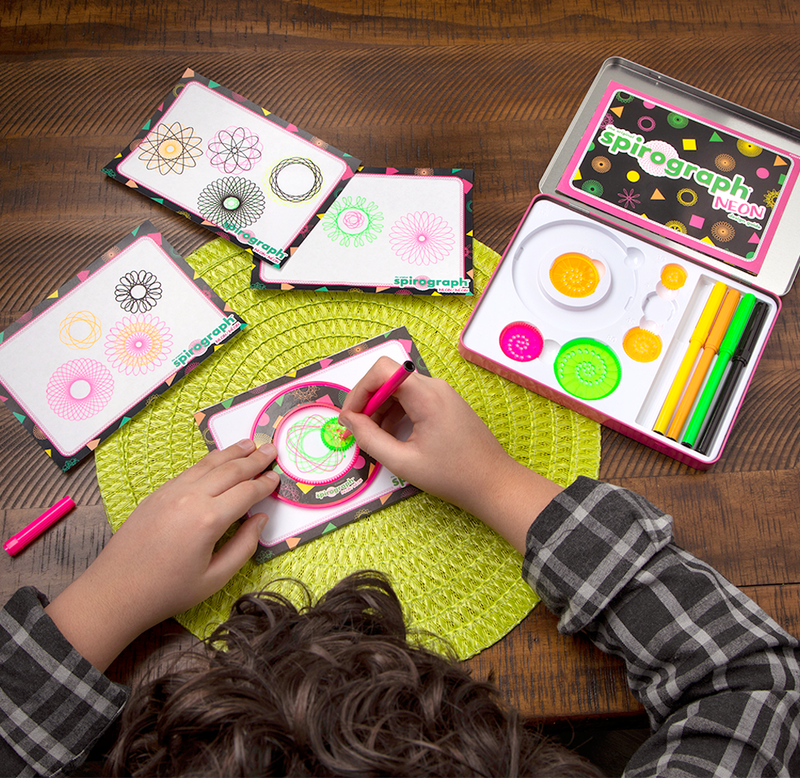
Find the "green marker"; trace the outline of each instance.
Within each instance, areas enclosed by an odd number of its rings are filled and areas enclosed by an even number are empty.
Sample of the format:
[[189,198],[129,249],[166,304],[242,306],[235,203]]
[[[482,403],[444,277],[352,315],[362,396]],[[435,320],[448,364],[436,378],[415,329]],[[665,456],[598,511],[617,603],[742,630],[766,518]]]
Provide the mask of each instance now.
[[714,366],[698,402],[682,440],[682,445],[693,448],[708,413],[709,408],[718,389],[720,382],[738,344],[756,301],[755,295],[747,293],[743,296],[721,345]]

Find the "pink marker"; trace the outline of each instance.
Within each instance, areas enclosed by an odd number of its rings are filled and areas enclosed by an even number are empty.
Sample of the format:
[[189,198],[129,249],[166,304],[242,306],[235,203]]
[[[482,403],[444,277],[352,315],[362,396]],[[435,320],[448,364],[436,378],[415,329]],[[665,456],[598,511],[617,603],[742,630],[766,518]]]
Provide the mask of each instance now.
[[406,360],[398,369],[375,393],[368,402],[362,413],[366,415],[370,415],[376,411],[382,404],[415,370],[415,366],[412,361]]
[[14,556],[61,518],[74,508],[76,503],[67,495],[59,501],[27,526],[4,543],[3,547],[9,555]]

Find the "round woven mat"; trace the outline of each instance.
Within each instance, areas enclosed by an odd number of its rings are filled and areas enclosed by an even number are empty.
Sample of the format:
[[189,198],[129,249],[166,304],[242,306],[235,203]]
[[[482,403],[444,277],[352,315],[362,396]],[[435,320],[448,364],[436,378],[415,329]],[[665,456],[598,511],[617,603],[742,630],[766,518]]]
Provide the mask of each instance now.
[[[142,498],[201,458],[207,451],[193,418],[194,412],[403,324],[408,328],[432,374],[450,382],[482,417],[508,451],[526,465],[565,486],[581,474],[597,477],[600,452],[599,425],[462,359],[457,352],[458,338],[476,298],[250,290],[250,256],[224,239],[215,239],[187,258],[189,262],[250,326],[98,447],[95,458],[100,489],[112,529],[117,529]],[[350,572],[370,567],[388,574],[403,604],[409,625],[446,639],[461,659],[472,656],[501,638],[525,617],[538,600],[520,577],[521,556],[477,519],[427,494],[419,494],[258,566],[251,562],[218,594],[176,618],[198,637],[206,637],[227,615],[234,600],[242,593],[264,589],[275,579],[288,577],[305,582],[317,597]],[[500,257],[486,247],[474,242],[476,290],[482,290]],[[292,598],[292,587],[279,583],[278,588]]]

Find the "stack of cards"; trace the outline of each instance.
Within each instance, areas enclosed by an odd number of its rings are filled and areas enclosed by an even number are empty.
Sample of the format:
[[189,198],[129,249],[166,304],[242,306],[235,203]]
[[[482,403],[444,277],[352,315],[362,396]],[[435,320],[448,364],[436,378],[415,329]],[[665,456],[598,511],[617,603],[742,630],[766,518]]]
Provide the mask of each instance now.
[[106,166],[103,172],[253,253],[252,287],[261,288],[332,290],[358,289],[375,293],[471,294],[473,289],[472,250],[472,171],[463,169],[427,169],[359,168],[360,161],[214,82],[188,69],[128,147]]

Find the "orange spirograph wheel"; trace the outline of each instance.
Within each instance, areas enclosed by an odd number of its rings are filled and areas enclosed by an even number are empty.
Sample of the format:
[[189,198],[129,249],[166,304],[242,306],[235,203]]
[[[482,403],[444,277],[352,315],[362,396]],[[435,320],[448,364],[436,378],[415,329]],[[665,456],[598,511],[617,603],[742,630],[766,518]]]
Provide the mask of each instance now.
[[623,340],[623,349],[628,356],[635,361],[643,363],[651,362],[658,358],[661,352],[662,346],[662,342],[660,337],[651,331],[638,327],[634,327],[627,332]]
[[677,264],[671,263],[663,267],[660,279],[664,287],[673,291],[680,289],[685,284],[687,277],[687,273],[684,268]]
[[550,269],[549,276],[554,288],[560,293],[573,298],[580,298],[589,296],[596,290],[600,280],[600,275],[593,261],[585,255],[575,252],[568,252],[557,257]]

